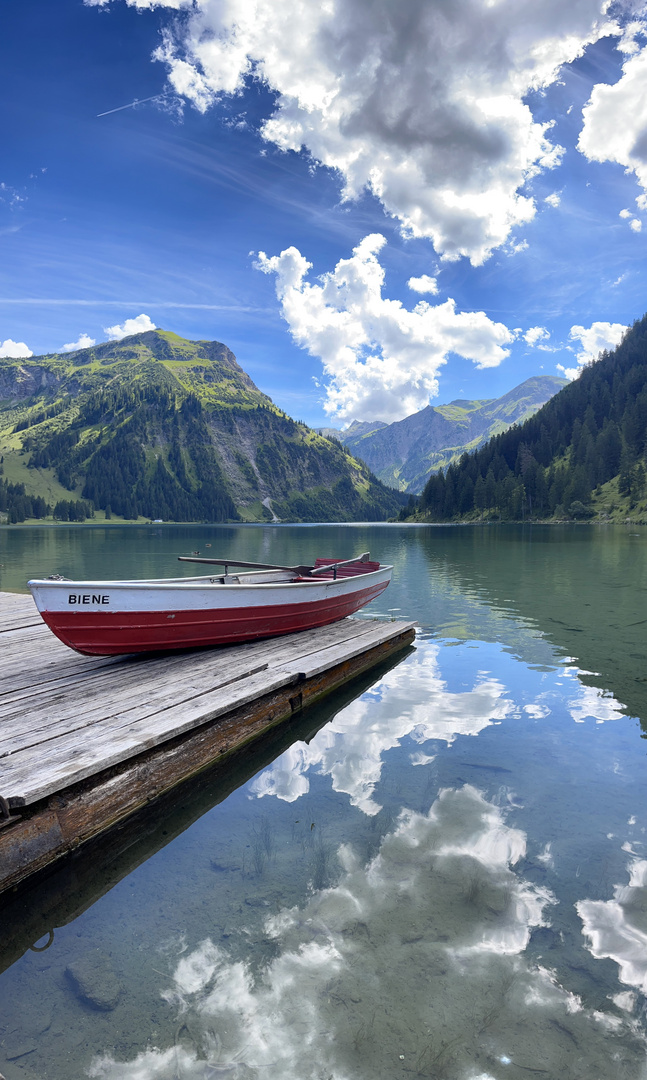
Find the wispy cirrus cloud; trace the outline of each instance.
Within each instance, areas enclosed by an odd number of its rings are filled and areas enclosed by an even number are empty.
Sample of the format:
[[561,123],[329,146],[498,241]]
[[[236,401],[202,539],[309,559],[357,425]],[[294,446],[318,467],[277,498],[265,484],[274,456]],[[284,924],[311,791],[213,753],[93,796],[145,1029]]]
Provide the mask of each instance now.
[[0,182],[0,202],[8,205],[9,207],[14,208],[20,206],[25,200],[25,196],[20,194],[20,193],[16,188],[9,185],[4,182]]
[[52,306],[109,307],[117,307],[123,309],[129,307],[138,307],[219,311],[258,312],[263,312],[269,309],[248,305],[242,305],[199,303],[184,303],[176,301],[141,301],[46,297],[0,297],[0,305]]

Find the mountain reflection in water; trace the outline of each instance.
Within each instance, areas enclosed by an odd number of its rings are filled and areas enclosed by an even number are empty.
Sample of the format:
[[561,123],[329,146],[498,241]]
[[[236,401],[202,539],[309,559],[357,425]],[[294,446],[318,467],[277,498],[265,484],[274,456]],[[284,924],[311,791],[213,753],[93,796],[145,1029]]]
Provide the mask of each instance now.
[[[586,681],[614,694],[633,716],[639,716],[647,729],[647,529],[566,525],[562,526],[511,526],[446,530],[440,542],[433,534],[420,537],[419,550],[424,552],[428,576],[435,584],[436,629],[446,636],[476,636],[509,644],[530,662],[543,662],[544,655],[538,636],[548,645],[576,658]],[[469,606],[451,603],[457,591]],[[474,618],[464,617],[472,614],[483,633],[476,634]]]
[[[242,557],[303,561],[315,554],[369,548],[396,566],[393,584],[377,606],[377,614],[417,618],[422,625],[414,652],[350,696],[330,698],[312,729],[279,746],[220,804],[214,779],[212,803],[178,835],[172,831],[179,804],[168,810],[169,843],[129,873],[76,919],[57,929],[50,948],[18,959],[1,978],[0,1070],[8,1080],[67,1080],[88,1076],[110,1080],[284,1080],[507,1080],[543,1075],[550,1080],[643,1080],[647,1074],[644,995],[647,988],[647,765],[639,722],[645,722],[641,619],[647,582],[646,536],[590,530],[421,530],[379,527],[231,530]],[[96,955],[109,964],[122,990],[114,1009],[99,1011],[81,997],[67,969]],[[184,547],[200,549],[204,534],[181,531]],[[123,534],[119,529],[124,573],[133,571]],[[226,530],[212,530],[208,541],[224,546]],[[166,572],[149,554],[151,574]],[[172,549],[172,529],[159,542]]]

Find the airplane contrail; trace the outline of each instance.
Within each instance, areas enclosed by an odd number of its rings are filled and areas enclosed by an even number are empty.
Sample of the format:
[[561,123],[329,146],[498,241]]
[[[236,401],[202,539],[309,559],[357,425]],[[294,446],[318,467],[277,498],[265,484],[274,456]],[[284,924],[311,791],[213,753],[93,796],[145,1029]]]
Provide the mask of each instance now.
[[120,111],[131,108],[139,104],[159,98],[163,95],[157,94],[144,99],[138,99],[136,98],[130,103],[95,115],[101,117]]

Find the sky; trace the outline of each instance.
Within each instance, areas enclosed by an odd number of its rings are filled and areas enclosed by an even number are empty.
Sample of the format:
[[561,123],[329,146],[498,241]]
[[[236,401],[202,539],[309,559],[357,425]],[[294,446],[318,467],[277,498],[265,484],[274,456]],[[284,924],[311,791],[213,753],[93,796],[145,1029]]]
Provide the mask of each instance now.
[[574,378],[647,310],[647,8],[634,0],[614,4],[595,0],[319,0],[14,0],[0,8],[0,76],[4,106],[0,123],[0,356],[27,356],[70,350],[154,327],[227,344],[256,384],[289,414],[314,426],[345,427],[355,418],[393,422],[432,403],[498,397],[534,374]]

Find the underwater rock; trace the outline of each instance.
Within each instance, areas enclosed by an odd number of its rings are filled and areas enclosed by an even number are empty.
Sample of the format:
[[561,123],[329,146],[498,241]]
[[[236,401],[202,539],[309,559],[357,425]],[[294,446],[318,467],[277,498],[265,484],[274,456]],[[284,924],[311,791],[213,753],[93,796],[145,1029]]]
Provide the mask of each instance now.
[[212,859],[210,862],[211,869],[217,873],[229,873],[239,871],[241,867],[239,860],[233,860],[229,862],[221,860]]
[[79,997],[99,1010],[110,1011],[116,1007],[122,991],[122,987],[115,974],[109,957],[100,950],[94,950],[67,966],[66,972],[74,986]]
[[4,1052],[8,1061],[15,1061],[33,1052],[36,1048],[36,1043],[34,1039],[25,1037],[18,1035],[15,1036],[11,1035],[5,1041]]

